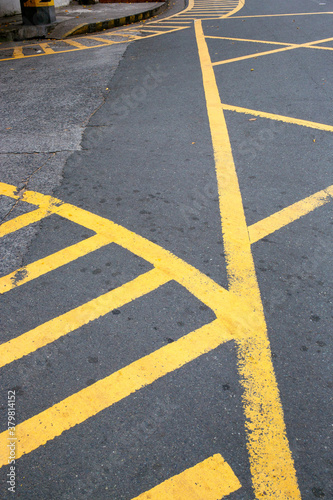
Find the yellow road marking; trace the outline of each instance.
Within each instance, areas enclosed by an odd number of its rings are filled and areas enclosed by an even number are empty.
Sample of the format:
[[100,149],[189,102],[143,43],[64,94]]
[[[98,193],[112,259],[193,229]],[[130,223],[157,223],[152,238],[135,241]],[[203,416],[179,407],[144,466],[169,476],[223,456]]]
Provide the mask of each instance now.
[[243,16],[234,16],[235,19],[243,19],[252,18],[271,17],[280,17],[293,16],[291,17],[298,16],[318,15],[320,15],[333,14],[333,12],[327,11],[329,12],[319,12],[303,13],[283,14],[271,14],[263,15]]
[[220,454],[216,454],[200,463],[169,479],[160,484],[149,491],[137,496],[132,500],[216,500],[220,500],[231,493],[238,490],[241,486],[239,481],[228,464],[224,460]]
[[253,330],[249,327],[247,336],[236,340],[238,348],[238,369],[243,390],[243,404],[246,421],[247,442],[253,486],[257,498],[288,500],[301,500],[294,464],[289,447],[283,416],[283,412],[271,358],[269,345],[259,289],[256,277],[242,201],[227,128],[221,104],[213,68],[202,28],[202,23],[198,20],[195,24],[195,29],[203,80],[215,159],[222,223],[222,229],[230,289],[251,304],[263,327]]
[[[162,24],[164,25],[158,24],[160,25],[146,25],[146,27],[150,27],[151,26],[155,28],[155,27],[157,28],[158,27],[160,31],[163,28],[169,29],[167,28],[173,28],[175,31],[187,28],[190,26],[181,26],[174,24],[173,26],[172,24],[166,25]],[[161,31],[160,32],[161,34]]]
[[[206,98],[207,109],[213,144],[221,214],[230,214],[227,225],[222,222],[225,244],[225,250],[227,254],[227,264],[229,279],[229,283],[233,288],[234,292],[238,294],[244,287],[248,289],[250,282],[256,282],[254,267],[250,253],[250,246],[246,231],[235,233],[235,228],[246,226],[245,217],[239,193],[238,179],[234,172],[234,162],[226,124],[220,100],[214,73],[207,46],[203,33],[201,24],[198,20],[195,25],[198,46]],[[248,300],[253,303],[253,291],[258,296],[258,290],[253,285],[249,292]],[[222,188],[228,185],[228,190]]]
[[[46,207],[54,213],[96,232],[100,237],[104,237],[106,241],[112,241],[117,244],[148,261],[158,269],[166,276],[165,281],[175,280],[201,301],[214,311],[216,315],[235,337],[243,335],[250,324],[253,329],[260,329],[261,325],[249,306],[243,302],[235,295],[229,292],[201,272],[164,249],[140,236],[108,220],[79,208],[51,197],[30,191],[25,191],[22,197],[22,201]],[[47,272],[63,264],[66,259],[65,251],[60,251],[56,258],[51,256],[45,270]],[[15,186],[0,183],[0,193],[18,199]],[[67,316],[71,318],[72,326],[70,330],[66,330],[66,326],[62,326],[64,332],[60,336],[65,334],[81,325],[82,310],[90,306],[86,304],[75,310],[79,317],[78,323],[72,322],[72,316]],[[70,255],[82,253],[82,245],[89,245],[90,240],[86,240],[70,247]],[[29,269],[38,272],[34,262]],[[65,314],[74,315],[73,311]],[[41,325],[42,330],[46,325]]]
[[[60,435],[65,431],[85,421],[96,414],[169,373],[176,370],[205,353],[232,339],[229,334],[218,319],[210,323],[172,343],[167,345],[152,353],[128,365],[107,377],[82,390],[16,426],[17,445],[16,452],[16,459],[36,449],[40,446]],[[8,430],[0,433],[0,449],[7,450],[8,438]],[[0,467],[7,464],[7,457],[2,455],[0,459]]]
[[80,43],[75,40],[67,39],[64,40],[61,40],[64,42],[69,45],[73,46],[80,49],[86,49],[91,48]]
[[318,46],[315,45],[308,48],[311,48],[323,50],[327,50],[332,51],[333,49],[333,47]]
[[87,36],[87,35],[83,38],[88,39],[95,40],[106,44],[107,45],[111,45],[117,43],[117,42],[109,40],[108,39],[96,36]]
[[250,42],[266,44],[270,44],[282,46],[289,46],[293,45],[289,43],[276,42],[263,40],[247,39],[238,38],[230,37],[214,36],[208,35],[204,37],[207,39],[218,39],[234,41]]
[[0,238],[6,235],[16,231],[33,223],[39,221],[46,216],[51,214],[51,212],[48,212],[48,209],[43,207],[24,214],[13,219],[3,223],[0,227]]
[[[281,42],[276,42],[264,40],[249,39],[235,38],[231,37],[213,36],[206,36],[205,38],[213,39],[217,39],[233,41],[249,42],[272,45],[284,46],[293,47],[294,44]],[[304,48],[316,49],[327,50],[333,50],[333,47],[327,47],[312,45],[308,45]]]
[[116,289],[110,291],[90,301],[27,332],[7,342],[0,345],[0,367],[1,367],[31,353],[44,346],[96,319],[107,314],[114,309],[116,309],[146,294],[168,282],[171,279],[159,270],[153,269]]
[[226,64],[259,57],[273,54],[286,51],[293,50],[299,48],[308,48],[308,47],[312,48],[312,44],[313,45],[320,43],[324,43],[333,40],[332,36],[331,38],[328,38],[302,44],[292,44],[289,46],[278,49],[262,52],[254,53],[249,55],[233,58],[212,63],[214,66]]
[[1,278],[0,279],[0,295],[39,277],[71,262],[112,242],[111,239],[100,235],[96,235],[82,241],[32,263],[20,268],[13,272]]
[[229,105],[222,102],[222,107],[224,110],[233,111],[240,113],[248,114],[272,120],[284,122],[289,124],[293,124],[315,129],[326,131],[333,132],[333,126],[311,121],[294,118],[282,115],[274,114],[242,107]]
[[[111,239],[117,244],[146,260],[182,285],[191,293],[214,311],[217,316],[229,315],[228,311],[238,311],[238,315],[246,323],[252,320],[251,310],[234,295],[230,293],[207,276],[161,247],[113,222],[84,210],[51,197],[30,191],[25,191],[22,197],[22,201],[48,208],[54,213],[85,227],[99,234]],[[16,187],[0,183],[0,193],[17,199]],[[230,313],[230,321],[233,322]]]
[[317,208],[322,206],[332,201],[333,193],[333,185],[325,189],[320,191],[279,211],[264,219],[252,225],[248,229],[251,243],[255,243],[261,239],[309,213]]
[[23,51],[23,47],[22,46],[20,47],[15,47],[13,51],[13,56],[11,57],[15,58],[15,59],[24,57]]
[[44,54],[53,54],[56,52],[51,48],[50,48],[48,43],[41,43],[40,46],[44,52]]

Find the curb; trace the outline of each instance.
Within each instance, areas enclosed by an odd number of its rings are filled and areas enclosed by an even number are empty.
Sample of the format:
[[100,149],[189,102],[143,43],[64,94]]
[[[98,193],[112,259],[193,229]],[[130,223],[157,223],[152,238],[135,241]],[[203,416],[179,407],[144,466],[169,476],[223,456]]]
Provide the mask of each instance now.
[[[166,0],[162,5],[153,9],[147,11],[132,15],[124,17],[91,23],[82,24],[73,28],[58,38],[63,39],[70,36],[79,35],[98,32],[108,29],[110,29],[129,24],[131,24],[147,19],[163,12],[167,9],[170,0]],[[57,38],[55,33],[57,26],[53,32],[49,33],[46,38]]]
[[32,26],[25,26],[21,25],[9,30],[0,31],[0,42],[11,41],[19,41],[37,38],[52,39],[56,39],[60,40],[71,36],[92,33],[101,32],[101,31],[139,22],[157,15],[163,12],[168,8],[170,0],[165,0],[160,6],[135,14],[118,18],[108,19],[106,20],[80,24],[67,31],[63,34],[65,27],[61,23],[57,23],[48,25]]

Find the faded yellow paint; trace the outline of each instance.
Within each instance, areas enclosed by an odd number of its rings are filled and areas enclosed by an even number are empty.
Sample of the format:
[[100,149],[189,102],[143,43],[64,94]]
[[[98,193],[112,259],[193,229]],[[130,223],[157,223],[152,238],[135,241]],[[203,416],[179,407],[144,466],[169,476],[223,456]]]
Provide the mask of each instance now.
[[96,235],[59,251],[23,267],[1,278],[0,279],[0,295],[12,289],[22,285],[43,275],[75,260],[112,242],[111,239],[100,235]]
[[15,47],[13,51],[13,58],[16,59],[24,57],[23,51],[23,47]]
[[221,103],[223,110],[233,111],[237,112],[251,115],[282,122],[306,127],[326,131],[333,132],[333,126],[321,123],[295,118],[277,114],[271,113],[235,106],[230,105],[223,103]]
[[0,238],[6,235],[16,231],[31,224],[39,221],[43,218],[52,213],[53,212],[48,212],[48,208],[39,208],[31,212],[27,213],[5,222],[0,225]]
[[221,500],[231,493],[238,490],[241,486],[239,481],[228,464],[224,460],[220,454],[216,454],[200,463],[167,480],[150,490],[134,498],[133,500]]
[[196,21],[195,28],[198,48],[213,146],[219,195],[223,238],[226,257],[230,291],[239,295],[242,299],[251,304],[262,326],[253,330],[249,327],[247,336],[236,340],[238,348],[238,369],[243,390],[243,405],[246,422],[247,443],[253,487],[257,498],[288,500],[300,500],[300,496],[294,464],[289,447],[283,416],[283,412],[271,358],[269,345],[260,294],[255,271],[242,201],[227,128],[222,108],[213,68],[200,21]]
[[44,54],[48,55],[49,54],[54,54],[55,52],[49,45],[48,43],[42,43],[40,46],[44,52]]
[[333,186],[331,186],[326,189],[318,192],[281,210],[262,220],[252,225],[248,228],[250,241],[254,243],[285,226],[309,213],[317,208],[322,206],[331,201],[332,202]]

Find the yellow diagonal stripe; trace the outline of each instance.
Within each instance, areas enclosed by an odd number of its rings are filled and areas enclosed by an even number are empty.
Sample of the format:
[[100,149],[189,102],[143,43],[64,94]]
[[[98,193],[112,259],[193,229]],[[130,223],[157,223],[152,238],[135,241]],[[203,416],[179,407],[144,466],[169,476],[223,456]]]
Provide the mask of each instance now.
[[229,59],[216,62],[212,63],[213,66],[216,66],[250,59],[268,55],[274,54],[299,48],[305,48],[310,47],[313,45],[327,42],[332,41],[333,37],[328,38],[302,44],[292,44],[289,46],[278,49],[271,50],[247,55]]
[[220,454],[216,454],[202,462],[165,481],[152,489],[134,498],[133,500],[220,500],[231,493],[237,490],[242,486],[230,467]]
[[[121,369],[109,376],[95,383],[16,426],[17,447],[16,459],[36,449],[48,441],[53,439],[72,427],[83,422],[134,392],[179,368],[207,352],[230,340],[231,335],[218,319],[210,323],[172,343],[167,345]],[[0,436],[0,449],[2,453],[0,460],[0,467],[7,464],[7,458],[4,454],[8,443],[8,431],[4,431]]]
[[273,120],[302,126],[315,129],[333,132],[333,126],[317,122],[295,118],[277,114],[260,111],[242,107],[229,105],[222,102],[222,108],[225,110],[234,111],[240,113],[248,114]]
[[12,289],[22,285],[45,274],[69,263],[112,242],[113,240],[102,235],[96,235],[85,240],[68,247],[46,257],[20,268],[13,272],[1,278],[0,279],[0,295]]
[[332,200],[333,192],[333,185],[326,189],[318,192],[281,210],[262,220],[252,225],[248,229],[251,243],[254,243],[267,236],[316,209],[324,205]]
[[78,307],[41,325],[7,342],[0,345],[0,367],[31,353],[44,346],[96,319],[107,314],[112,310],[120,307],[148,293],[169,281],[169,278],[163,273],[158,270],[154,269],[129,282]]
[[43,207],[24,214],[17,217],[13,219],[3,223],[0,227],[0,238],[6,235],[16,231],[33,223],[39,221],[43,218],[52,213],[48,208]]

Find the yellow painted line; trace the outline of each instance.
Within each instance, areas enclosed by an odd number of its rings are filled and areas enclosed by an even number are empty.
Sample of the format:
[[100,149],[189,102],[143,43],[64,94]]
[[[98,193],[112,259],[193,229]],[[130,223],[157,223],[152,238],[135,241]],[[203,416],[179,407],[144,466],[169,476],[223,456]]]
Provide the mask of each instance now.
[[86,49],[91,48],[91,47],[83,45],[75,40],[65,39],[61,41],[64,42],[67,44],[83,50],[84,49]]
[[[16,459],[36,449],[40,446],[60,435],[65,431],[84,421],[128,396],[171,372],[176,370],[205,353],[210,351],[225,342],[231,340],[230,334],[224,330],[219,321],[217,320],[210,323],[172,343],[164,346],[158,350],[128,365],[107,377],[80,391],[16,426],[17,445],[16,452]],[[0,449],[5,450],[8,443],[8,430],[0,433]],[[7,458],[2,454],[0,461],[0,467],[7,464]]]
[[133,500],[220,500],[231,493],[238,490],[241,486],[239,481],[228,464],[224,460],[220,454],[216,454],[200,463],[167,480],[150,490],[134,498]]
[[325,38],[327,39],[318,40],[302,44],[291,44],[290,46],[277,49],[269,51],[261,52],[239,57],[226,60],[220,61],[213,63],[213,66],[221,65],[239,61],[244,60],[277,53],[296,49],[299,48],[306,48],[316,44],[327,42],[332,40],[333,38]]
[[[235,332],[242,329],[249,324],[255,325],[257,320],[253,315],[250,307],[245,304],[236,296],[230,293],[207,276],[198,270],[161,247],[150,241],[109,220],[69,204],[60,201],[50,196],[26,190],[22,197],[22,201],[48,208],[54,213],[84,227],[113,240],[117,244],[148,261],[155,267],[183,286],[192,294],[214,311],[217,316],[221,317],[231,325]],[[17,188],[8,184],[0,183],[0,194],[18,199],[16,192]]]
[[251,243],[254,243],[295,221],[327,203],[332,201],[333,193],[333,185],[329,187],[293,204],[252,225],[248,229]]
[[[233,41],[252,42],[256,43],[267,44],[283,46],[287,46],[291,47],[293,44],[290,43],[276,42],[264,40],[247,39],[237,38],[228,37],[214,36],[205,36],[205,38],[214,39],[228,40]],[[333,47],[325,47],[313,45],[309,45],[304,48],[310,48],[326,50],[333,50]]]
[[53,54],[56,52],[51,48],[50,48],[48,43],[41,43],[40,46],[41,48],[44,52],[44,54]]
[[316,15],[320,15],[333,14],[333,12],[327,11],[329,12],[321,12],[303,13],[283,14],[277,14],[263,15],[243,16],[234,16],[235,19],[258,18],[265,17],[283,17],[290,16],[288,17],[301,16]]
[[[113,33],[106,33],[104,36],[108,37],[107,36],[111,37],[115,36],[124,37],[132,37],[133,35],[125,33],[115,33],[111,32]],[[134,31],[138,31],[136,30],[131,30]]]
[[[248,302],[253,303],[253,292],[258,302],[258,293],[255,272],[248,239],[247,231],[239,231],[235,232],[235,228],[241,228],[246,227],[244,211],[240,196],[238,180],[236,175],[233,157],[227,128],[220,100],[214,73],[207,46],[204,36],[201,23],[196,21],[195,27],[203,78],[207,107],[208,116],[210,125],[215,159],[216,172],[219,194],[220,214],[228,214],[228,221],[225,225],[222,219],[222,229],[225,242],[225,251],[227,255],[227,264],[229,280],[229,290],[231,285],[235,293],[239,294],[244,288],[248,290]],[[228,191],[222,188],[228,185]]]
[[256,43],[269,44],[283,46],[291,46],[294,44],[287,43],[268,41],[264,40],[246,39],[229,37],[215,36],[205,36],[206,39],[218,39],[234,41],[251,42]]
[[15,47],[13,51],[13,56],[11,56],[15,59],[24,57],[23,50],[23,46],[19,46],[21,47]]
[[[163,28],[169,29],[167,28],[169,28],[173,29],[178,30],[184,29],[190,27],[186,25],[182,26],[180,26],[176,24],[172,25],[173,24],[166,25],[162,24],[161,26],[160,22],[157,26],[156,24],[156,28],[159,28],[159,30]],[[150,27],[150,25],[145,26],[148,27]],[[155,24],[154,26],[151,27],[155,27]]]
[[0,227],[0,238],[6,235],[16,231],[33,223],[39,221],[46,216],[51,214],[47,208],[40,208],[24,214],[13,219],[3,223]]
[[234,15],[237,12],[243,8],[245,4],[245,0],[239,0],[237,5],[233,8],[233,10],[224,16],[223,17],[223,18],[227,18]]
[[0,295],[52,271],[73,261],[106,245],[112,242],[112,239],[99,235],[95,235],[85,240],[68,247],[23,267],[1,278],[0,279]]
[[90,39],[98,41],[106,44],[107,45],[111,45],[117,43],[117,42],[109,40],[108,39],[96,36],[87,36],[87,35],[83,37],[86,39]]
[[[46,53],[26,55],[22,54],[22,56],[17,56],[17,60],[19,58],[26,58],[39,57],[49,55],[59,54],[63,53],[74,52],[79,50],[88,49],[94,49],[104,47],[110,44],[107,42],[102,44],[91,46],[85,46],[76,42],[73,40],[60,40],[66,43],[75,47],[76,48],[70,49],[52,51],[52,49],[50,49],[50,51]],[[0,61],[5,61],[12,60],[15,58],[12,57],[8,58],[1,58]],[[118,42],[112,42],[117,44],[122,43],[127,43],[127,40],[125,41],[126,40]],[[142,39],[141,37],[136,38],[138,39]]]
[[[192,9],[194,5],[194,0],[189,0],[188,6],[181,12],[184,13]],[[176,20],[179,15],[180,14],[176,14],[168,17],[166,17],[162,20],[160,21],[166,21],[173,20],[171,21]]]
[[275,114],[251,109],[247,108],[243,108],[238,106],[233,106],[223,103],[221,105],[224,110],[232,111],[251,115],[282,122],[290,124],[293,124],[315,129],[326,131],[333,132],[333,126],[311,121],[299,119],[282,115]]
[[92,321],[107,314],[111,311],[120,307],[150,292],[168,282],[169,278],[163,273],[158,270],[153,269],[116,289],[110,291],[92,300],[29,331],[11,340],[0,345],[0,368],[12,362],[25,356]]
[[333,49],[333,47],[318,46],[314,45],[308,48],[311,48],[323,50],[327,50],[332,51]]
[[158,30],[154,27],[151,27],[147,26],[143,29],[144,28],[138,28],[139,31],[143,33],[145,32],[150,33],[163,34],[167,33],[164,31]]
[[253,486],[256,498],[265,498],[269,500],[301,500],[294,464],[289,447],[280,399],[272,362],[260,294],[256,276],[241,196],[233,158],[229,136],[221,104],[213,67],[202,28],[202,22],[196,21],[195,30],[201,67],[214,152],[221,216],[222,229],[229,282],[229,289],[251,304],[256,315],[262,324],[262,328],[252,329],[249,325],[248,336],[236,339],[240,382],[243,387],[243,405],[246,422],[247,445]]

